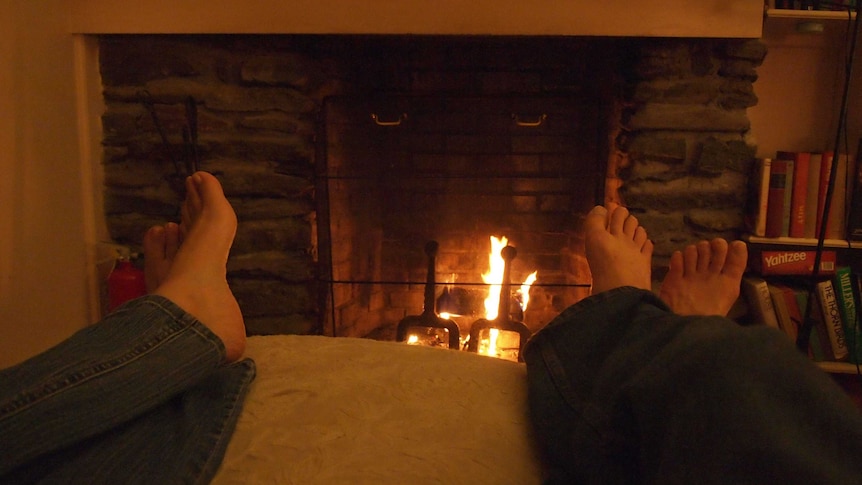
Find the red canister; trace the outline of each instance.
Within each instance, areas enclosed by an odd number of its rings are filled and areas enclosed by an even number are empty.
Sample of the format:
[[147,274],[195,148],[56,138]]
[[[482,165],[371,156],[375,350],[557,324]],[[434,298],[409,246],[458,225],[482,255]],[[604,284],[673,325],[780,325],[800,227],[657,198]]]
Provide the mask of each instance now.
[[124,303],[128,301],[146,294],[146,287],[144,273],[141,269],[137,268],[130,260],[123,258],[118,259],[114,268],[108,276],[108,312],[112,311]]

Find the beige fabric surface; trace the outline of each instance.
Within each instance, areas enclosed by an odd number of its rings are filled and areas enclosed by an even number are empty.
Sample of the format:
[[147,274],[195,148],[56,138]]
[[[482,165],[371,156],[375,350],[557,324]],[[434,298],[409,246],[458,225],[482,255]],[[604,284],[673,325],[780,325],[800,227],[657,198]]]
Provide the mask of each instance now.
[[464,352],[361,339],[311,336],[250,337],[246,355],[256,361],[258,371],[222,465],[213,483],[218,485],[263,483],[268,484],[541,484],[542,470],[532,438],[527,414],[526,373],[524,365]]

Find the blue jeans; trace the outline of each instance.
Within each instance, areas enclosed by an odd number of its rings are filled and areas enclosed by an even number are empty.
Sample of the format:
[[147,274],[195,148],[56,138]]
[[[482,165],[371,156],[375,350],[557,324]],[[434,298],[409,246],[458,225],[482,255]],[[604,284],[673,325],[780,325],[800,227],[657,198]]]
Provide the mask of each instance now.
[[57,346],[18,365],[0,372],[0,483],[207,483],[217,471],[238,417],[244,397],[254,376],[254,362],[247,360],[229,365],[224,364],[225,352],[222,342],[196,319],[165,298],[150,295],[129,302],[97,324],[82,330]]
[[803,356],[783,333],[764,326],[743,327],[723,317],[685,317],[673,314],[654,294],[627,286],[588,298],[571,307],[530,339],[524,353],[528,371],[531,417],[552,472],[548,483],[620,484],[639,483],[743,484],[747,483],[862,484],[862,413],[832,380]]

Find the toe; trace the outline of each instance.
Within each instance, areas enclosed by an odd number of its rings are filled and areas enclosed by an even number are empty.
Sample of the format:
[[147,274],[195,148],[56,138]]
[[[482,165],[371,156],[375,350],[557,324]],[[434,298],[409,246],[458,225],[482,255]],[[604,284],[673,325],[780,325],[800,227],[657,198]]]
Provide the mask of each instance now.
[[611,214],[608,226],[609,232],[614,235],[624,235],[625,225],[629,217],[629,212],[625,207],[619,206]]
[[711,249],[709,241],[700,241],[696,244],[697,260],[696,267],[696,271],[701,272],[707,272],[710,266],[711,256]]
[[722,238],[714,238],[710,243],[710,256],[709,271],[713,273],[721,273],[725,265],[728,249],[728,244],[726,240]]
[[685,275],[692,275],[697,272],[698,258],[698,249],[696,245],[690,244],[683,249],[683,266]]
[[169,260],[173,260],[180,245],[180,232],[178,224],[174,223],[167,223],[164,228],[164,239],[165,257]]
[[585,232],[599,230],[603,231],[607,229],[608,219],[608,212],[606,208],[602,206],[595,206],[587,215],[584,221],[584,228]]

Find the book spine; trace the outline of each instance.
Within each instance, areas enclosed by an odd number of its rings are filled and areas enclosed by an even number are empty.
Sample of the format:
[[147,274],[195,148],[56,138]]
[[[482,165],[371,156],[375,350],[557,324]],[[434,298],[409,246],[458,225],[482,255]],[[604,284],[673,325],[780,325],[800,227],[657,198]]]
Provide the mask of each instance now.
[[857,150],[855,167],[851,194],[850,199],[847,229],[847,238],[851,240],[858,241],[862,240],[862,161],[859,160],[862,155],[862,138],[860,138],[859,144]]
[[859,338],[856,301],[854,295],[854,278],[849,267],[842,267],[837,270],[833,279],[836,296],[841,314],[845,339],[849,360],[854,363],[859,362],[860,342]]
[[785,285],[778,285],[782,292],[791,322],[789,335],[794,342],[796,342],[798,337],[798,330],[803,326],[804,313],[801,309],[799,303],[799,293],[804,291]]
[[817,294],[822,311],[823,319],[831,348],[835,360],[844,360],[848,355],[840,309],[833,285],[830,280],[825,280],[817,283]]
[[784,222],[785,195],[787,184],[787,173],[789,160],[772,160],[769,181],[769,186],[767,202],[767,212],[765,232],[766,237],[780,237],[782,234],[782,229]]
[[781,236],[785,237],[789,236],[789,232],[791,221],[791,214],[792,192],[794,173],[794,168],[795,162],[789,159],[786,163],[786,175],[784,195]]
[[754,276],[747,276],[743,278],[742,287],[745,297],[752,311],[753,322],[766,325],[775,328],[780,328],[775,311],[772,299],[766,281],[761,278]]
[[810,344],[809,349],[812,354],[815,361],[835,361],[836,359],[833,353],[823,317],[823,313],[819,298],[815,294],[815,297],[810,299],[809,303],[812,307],[810,315],[812,322],[812,330],[810,336]]
[[773,306],[777,319],[779,327],[783,332],[795,341],[797,333],[786,302],[783,289],[777,284],[767,283],[768,289],[772,300]]
[[838,161],[834,164],[835,176],[835,180],[829,212],[827,216],[827,220],[826,239],[845,239],[846,217],[847,174],[848,162],[848,158],[846,154],[839,154],[832,157]]
[[[764,158],[758,160],[756,175],[758,196],[757,197],[756,214],[754,220],[753,234],[760,237],[766,236],[766,226],[768,202],[770,178],[771,158]],[[862,237],[862,231],[859,236]]]
[[790,211],[790,217],[789,236],[799,238],[804,237],[808,179],[810,160],[810,153],[806,152],[799,152],[795,155],[793,172]]
[[824,215],[824,211],[829,180],[831,172],[833,153],[831,152],[824,152],[821,157],[821,167],[818,191],[818,204],[816,224],[816,237],[820,236],[822,230],[822,226],[825,220]]
[[811,153],[809,160],[808,182],[806,189],[805,223],[803,230],[803,238],[817,238],[816,227],[817,219],[818,195],[820,184],[820,176],[822,153]]

